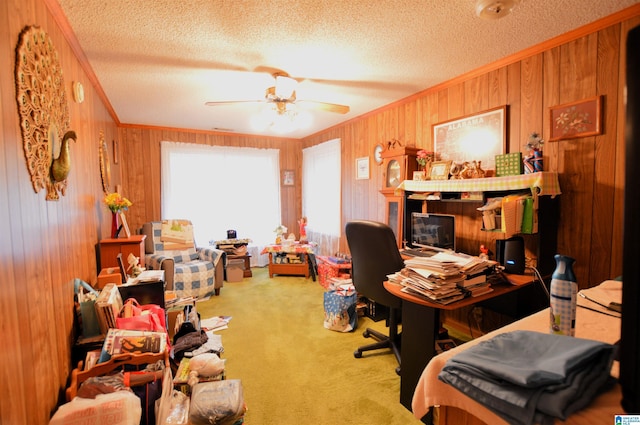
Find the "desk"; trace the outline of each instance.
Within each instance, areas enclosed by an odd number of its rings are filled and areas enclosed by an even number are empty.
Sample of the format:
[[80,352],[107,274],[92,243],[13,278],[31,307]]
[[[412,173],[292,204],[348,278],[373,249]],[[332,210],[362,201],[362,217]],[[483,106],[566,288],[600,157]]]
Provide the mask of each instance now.
[[440,325],[439,310],[453,310],[475,304],[479,302],[489,300],[514,291],[533,283],[532,276],[519,276],[511,278],[518,279],[519,285],[500,284],[492,285],[493,291],[483,295],[468,298],[446,305],[430,302],[424,298],[401,292],[402,285],[389,282],[384,282],[385,289],[403,300],[402,307],[401,375],[400,392],[400,403],[410,410],[413,394],[421,374],[428,363],[435,354],[435,343]]
[[[477,402],[463,394],[453,387],[438,380],[437,376],[449,358],[473,345],[502,333],[520,329],[548,332],[549,324],[549,310],[548,308],[434,357],[422,373],[415,391],[412,404],[414,416],[420,418],[428,413],[430,406],[441,405],[440,424],[478,423],[477,418],[473,423],[461,418],[461,414],[467,417],[471,414],[485,423],[493,425],[508,425],[505,421]],[[596,425],[613,423],[615,414],[624,413],[619,403],[622,397],[620,387],[617,383],[614,388],[596,398],[589,407],[573,414],[564,422],[556,420],[556,424],[571,425]],[[576,337],[587,338],[613,344],[620,338],[620,319],[578,307],[576,315]],[[612,375],[618,377],[619,368],[617,360],[612,367]],[[443,412],[445,418],[449,412],[452,416],[449,421],[443,418]],[[464,412],[456,411],[461,408]]]

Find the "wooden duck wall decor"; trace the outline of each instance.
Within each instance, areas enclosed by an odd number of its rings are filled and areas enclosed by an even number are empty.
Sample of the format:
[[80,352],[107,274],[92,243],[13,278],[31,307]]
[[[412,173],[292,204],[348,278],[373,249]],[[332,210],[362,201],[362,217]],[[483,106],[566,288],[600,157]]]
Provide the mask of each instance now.
[[67,180],[71,167],[69,141],[77,139],[76,133],[70,129],[69,110],[66,97],[63,75],[57,52],[49,36],[39,26],[26,26],[20,34],[16,51],[15,79],[16,83],[16,96],[26,162],[34,190],[37,194],[43,187],[46,191],[46,200],[59,200],[59,194],[65,195],[67,186]]

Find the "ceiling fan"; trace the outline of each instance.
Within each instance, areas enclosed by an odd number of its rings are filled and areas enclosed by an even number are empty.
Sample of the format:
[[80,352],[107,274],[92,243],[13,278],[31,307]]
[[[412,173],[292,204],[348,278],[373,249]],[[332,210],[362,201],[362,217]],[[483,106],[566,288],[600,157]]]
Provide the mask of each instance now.
[[265,92],[265,96],[264,100],[235,101],[212,101],[204,103],[208,106],[235,103],[258,102],[264,102],[272,105],[279,115],[286,115],[291,109],[292,105],[302,103],[307,104],[312,108],[336,113],[345,114],[350,111],[350,107],[345,105],[336,104],[296,98],[296,89],[298,82],[296,79],[292,78],[285,72],[277,72],[272,74],[275,81],[275,85],[267,88]]

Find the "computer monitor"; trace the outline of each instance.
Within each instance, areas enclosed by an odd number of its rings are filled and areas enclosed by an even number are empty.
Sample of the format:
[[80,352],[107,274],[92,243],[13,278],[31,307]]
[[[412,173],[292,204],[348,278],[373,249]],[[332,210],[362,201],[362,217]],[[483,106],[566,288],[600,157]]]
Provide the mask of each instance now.
[[427,247],[455,250],[455,216],[443,214],[425,213],[419,213],[413,212],[411,218],[411,239],[410,243],[412,248]]

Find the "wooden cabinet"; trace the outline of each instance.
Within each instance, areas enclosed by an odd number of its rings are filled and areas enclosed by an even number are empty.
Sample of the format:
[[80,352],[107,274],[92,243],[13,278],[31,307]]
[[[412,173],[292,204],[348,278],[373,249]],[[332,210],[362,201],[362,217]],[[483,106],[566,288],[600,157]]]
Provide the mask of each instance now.
[[131,253],[137,257],[139,257],[139,263],[141,267],[145,267],[145,249],[144,242],[147,235],[133,235],[128,238],[113,238],[102,239],[99,243],[100,268],[118,267],[117,257],[121,253],[126,268],[127,262],[127,256]]

